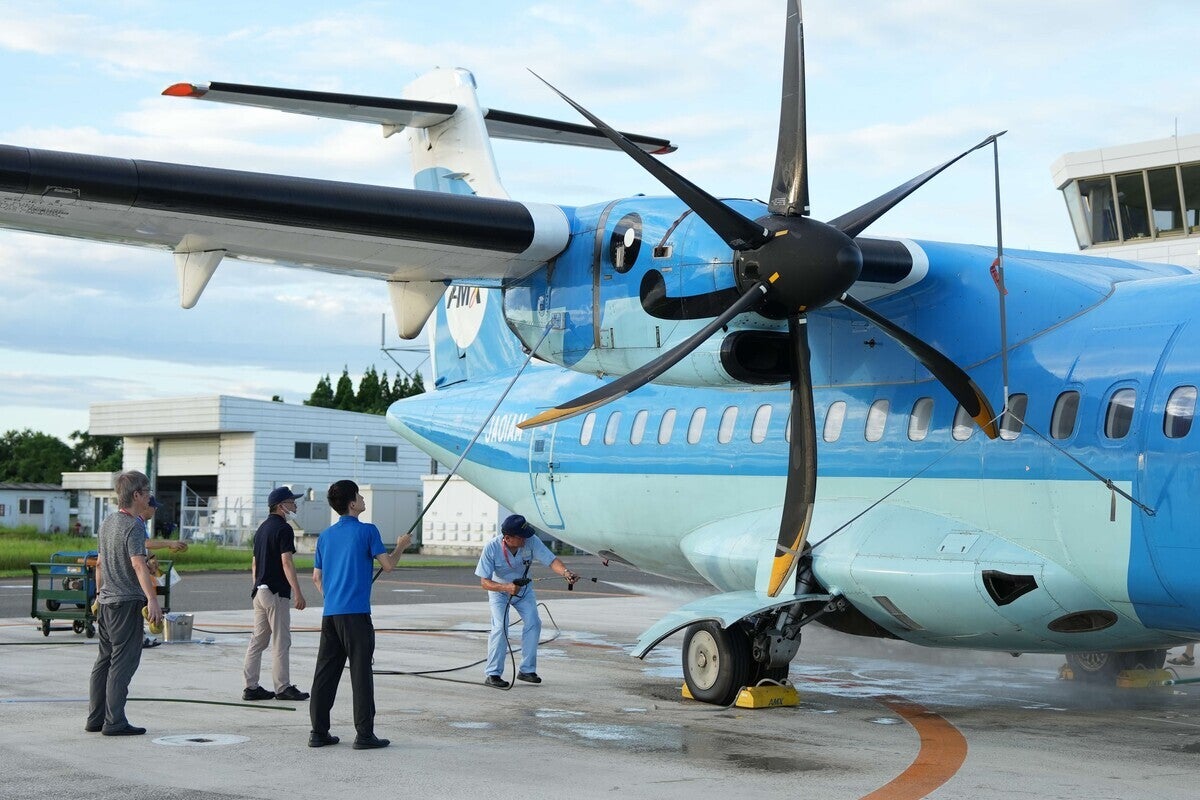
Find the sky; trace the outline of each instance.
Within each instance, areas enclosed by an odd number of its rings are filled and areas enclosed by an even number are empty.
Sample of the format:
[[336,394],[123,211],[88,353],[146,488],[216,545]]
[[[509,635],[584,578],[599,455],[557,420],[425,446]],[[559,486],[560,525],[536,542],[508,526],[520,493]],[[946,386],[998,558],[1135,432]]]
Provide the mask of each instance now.
[[[384,140],[377,127],[162,97],[172,83],[218,81],[389,96],[430,67],[464,67],[474,72],[484,106],[571,121],[582,121],[528,71],[534,70],[615,127],[670,139],[680,149],[666,163],[716,196],[765,198],[774,161],[783,37],[784,0],[594,0],[590,3],[498,2],[208,2],[202,7],[146,0],[0,2],[0,143],[33,147],[407,187],[412,183],[402,136]],[[1076,249],[1061,195],[1051,181],[1049,165],[1064,153],[1200,132],[1200,4],[1190,0],[1009,0],[1000,4],[956,0],[807,0],[804,6],[810,182],[814,218],[833,219],[1003,129],[1000,161],[1005,247],[1068,251]],[[381,350],[381,318],[386,317],[386,346],[398,347],[384,283],[231,261],[223,262],[194,310],[180,309],[172,259],[162,252],[0,231],[0,431],[29,428],[62,437],[87,426],[89,403],[217,393],[301,402],[325,373],[397,370]],[[664,189],[622,154],[499,141],[494,147],[502,178],[513,199],[579,205]],[[991,150],[969,156],[883,217],[866,233],[992,245],[995,239]],[[408,370],[420,366],[421,353],[397,353]]]

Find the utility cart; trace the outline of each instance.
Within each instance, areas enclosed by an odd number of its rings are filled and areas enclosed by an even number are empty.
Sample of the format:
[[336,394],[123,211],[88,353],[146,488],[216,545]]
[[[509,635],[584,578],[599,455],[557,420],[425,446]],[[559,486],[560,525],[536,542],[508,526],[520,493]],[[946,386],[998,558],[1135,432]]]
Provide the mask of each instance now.
[[[72,630],[76,633],[86,633],[87,638],[94,638],[96,631],[96,617],[92,609],[96,596],[96,551],[60,552],[52,554],[50,561],[29,563],[32,575],[31,616],[39,621],[43,635],[48,637],[52,630]],[[159,562],[163,576],[157,590],[164,613],[170,610],[170,587],[168,578],[173,562],[166,560]],[[71,623],[69,627],[53,625],[58,621]]]

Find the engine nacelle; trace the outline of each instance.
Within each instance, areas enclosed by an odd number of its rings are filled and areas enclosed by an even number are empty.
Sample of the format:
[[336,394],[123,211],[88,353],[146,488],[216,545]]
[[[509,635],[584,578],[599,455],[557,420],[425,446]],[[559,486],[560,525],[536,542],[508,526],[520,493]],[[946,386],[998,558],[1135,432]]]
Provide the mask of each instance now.
[[[569,247],[545,268],[506,288],[504,308],[508,323],[529,349],[539,342],[548,325],[553,328],[537,354],[540,358],[580,372],[614,376],[624,375],[681,343],[730,305],[741,294],[735,285],[732,249],[676,198],[634,198],[576,210]],[[788,381],[786,323],[751,313],[740,316],[658,379],[659,383],[687,386],[774,385]],[[748,201],[730,203],[751,219],[764,213],[763,205]]]

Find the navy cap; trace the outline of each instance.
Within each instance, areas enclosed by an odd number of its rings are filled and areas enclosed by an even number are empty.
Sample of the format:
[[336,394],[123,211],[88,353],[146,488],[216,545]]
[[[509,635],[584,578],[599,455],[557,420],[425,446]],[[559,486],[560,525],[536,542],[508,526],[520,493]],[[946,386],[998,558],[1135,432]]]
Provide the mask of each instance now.
[[289,500],[299,499],[302,495],[293,493],[289,487],[281,486],[272,490],[268,498],[268,507],[272,508],[280,503]]
[[527,522],[525,518],[521,515],[514,514],[506,518],[501,525],[501,534],[517,536],[524,539],[528,539],[534,535],[535,531]]
[[154,496],[151,496],[148,502],[149,507],[156,509],[160,507],[160,504]]

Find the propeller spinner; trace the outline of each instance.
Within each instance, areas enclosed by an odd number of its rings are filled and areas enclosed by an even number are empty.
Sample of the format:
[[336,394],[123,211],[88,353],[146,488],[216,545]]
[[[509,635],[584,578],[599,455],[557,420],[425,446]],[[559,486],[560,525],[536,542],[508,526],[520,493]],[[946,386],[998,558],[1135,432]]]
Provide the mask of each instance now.
[[806,312],[835,301],[868,319],[920,361],[970,413],[989,437],[996,438],[995,414],[981,390],[962,369],[932,346],[884,318],[847,294],[862,270],[862,253],[853,238],[911,193],[964,156],[995,140],[994,136],[827,224],[809,218],[804,89],[803,30],[798,0],[789,0],[785,37],[785,57],[777,155],[767,215],[752,221],[649,155],[583,107],[538,76],[547,85],[676,195],[736,252],[735,265],[741,296],[716,318],[679,345],[641,367],[593,391],[518,423],[522,429],[559,421],[587,412],[633,391],[662,374],[740,314],[750,311],[781,311],[787,316],[790,346],[792,431],[782,517],[767,592],[776,597],[792,574],[807,537],[814,503],[817,473],[817,452]]

